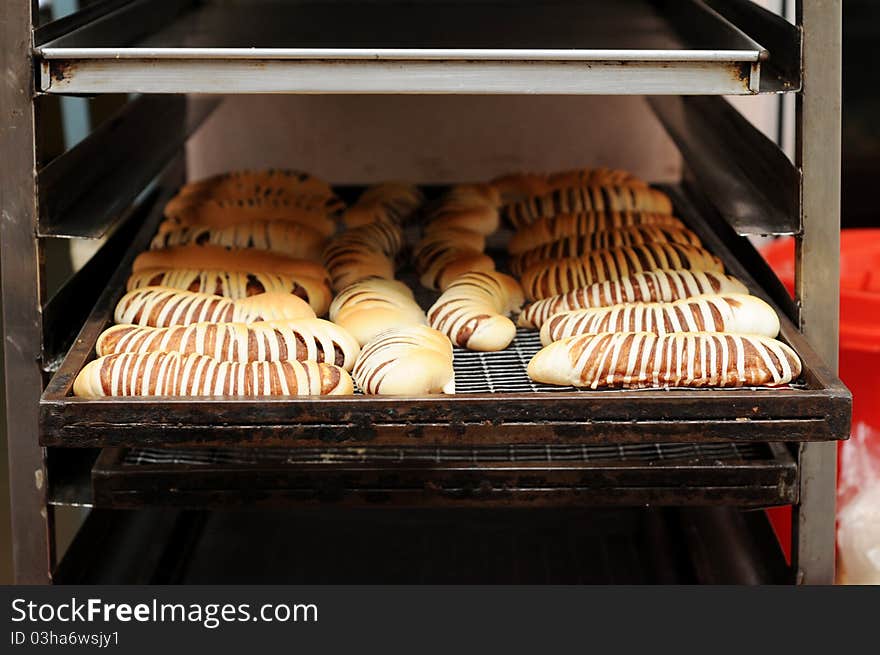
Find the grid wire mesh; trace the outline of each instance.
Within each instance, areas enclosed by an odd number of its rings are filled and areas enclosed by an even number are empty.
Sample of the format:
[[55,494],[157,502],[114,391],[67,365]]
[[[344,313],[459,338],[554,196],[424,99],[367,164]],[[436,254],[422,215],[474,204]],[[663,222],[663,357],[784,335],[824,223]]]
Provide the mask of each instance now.
[[126,451],[122,462],[123,466],[158,465],[181,465],[192,466],[231,465],[250,466],[264,464],[272,465],[325,464],[398,464],[508,462],[572,462],[595,463],[614,461],[650,463],[686,463],[694,465],[730,465],[773,460],[773,452],[766,443],[670,444],[551,445],[537,444],[467,447],[337,447],[315,448],[250,448],[173,449],[137,448]]

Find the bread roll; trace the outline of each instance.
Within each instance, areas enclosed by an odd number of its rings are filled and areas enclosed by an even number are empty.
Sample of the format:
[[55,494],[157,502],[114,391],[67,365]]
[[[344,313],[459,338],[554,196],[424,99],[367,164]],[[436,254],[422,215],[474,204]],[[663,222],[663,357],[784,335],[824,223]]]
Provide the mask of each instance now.
[[522,274],[521,281],[528,300],[535,300],[561,294],[605,280],[614,280],[645,271],[682,269],[723,272],[723,266],[719,259],[701,248],[664,243],[648,243],[641,245],[596,251],[578,258],[567,258],[554,261],[540,262],[529,267]]
[[561,214],[540,219],[519,229],[508,242],[508,252],[514,255],[566,237],[602,232],[637,226],[651,226],[668,229],[686,229],[681,220],[670,215],[644,212],[587,212],[574,214]]
[[528,364],[528,375],[535,381],[548,384],[591,388],[618,387],[630,388],[672,386],[677,387],[707,387],[776,386],[789,383],[800,375],[801,365],[797,355],[786,345],[774,339],[759,336],[717,333],[675,333],[663,335],[641,332],[620,332],[575,336],[551,343],[536,354]]
[[511,256],[509,264],[512,273],[517,276],[527,267],[547,260],[581,256],[597,250],[610,249],[649,243],[674,243],[699,247],[702,245],[696,234],[687,229],[669,229],[653,226],[634,226],[625,228],[566,237]]
[[353,376],[360,389],[366,394],[407,395],[455,394],[452,346],[446,336],[426,326],[414,326],[401,329],[384,330],[365,345],[354,367]]
[[127,291],[141,288],[157,286],[220,296],[236,300],[265,293],[288,293],[299,297],[309,303],[317,316],[326,314],[331,298],[331,291],[325,281],[304,276],[294,276],[265,272],[236,272],[219,270],[158,268],[142,270],[130,276],[127,283]]
[[714,293],[727,293],[748,294],[747,287],[734,277],[715,272],[682,270],[658,270],[643,272],[613,280],[594,283],[564,294],[552,296],[527,305],[519,317],[518,323],[519,327],[540,328],[553,314],[579,309],[602,307],[635,302],[669,302],[690,297]]
[[353,383],[349,374],[337,366],[312,361],[254,362],[221,362],[205,355],[170,352],[122,353],[99,358],[87,364],[76,378],[73,389],[76,396],[90,398],[109,396],[282,396],[305,395],[344,395],[353,393]]
[[522,291],[517,281],[506,275],[495,272],[470,272],[454,280],[447,288],[428,312],[428,321],[432,327],[447,335],[454,344],[468,349],[482,351],[496,351],[505,349],[515,337],[516,327],[507,316],[510,312],[517,311],[523,302]]
[[359,344],[342,328],[330,322],[319,319],[298,319],[290,321],[243,323],[198,323],[189,325],[158,328],[133,325],[118,325],[110,327],[99,336],[95,350],[99,356],[123,352],[176,352],[207,355],[221,361],[265,361],[310,360],[334,364],[350,371],[360,350]]
[[315,313],[307,303],[296,296],[285,293],[266,293],[237,300],[232,300],[212,295],[159,287],[147,287],[129,292],[123,296],[116,306],[114,317],[115,323],[157,327],[166,327],[204,322],[253,322],[307,318],[315,318]]
[[224,173],[188,183],[182,186],[178,193],[180,197],[198,195],[216,198],[245,198],[260,197],[268,194],[275,196],[282,192],[288,196],[308,196],[329,197],[333,196],[332,187],[326,182],[305,172],[293,170],[277,169],[264,169],[262,170],[241,170]]
[[515,229],[532,223],[539,219],[560,214],[567,214],[591,211],[639,211],[671,214],[673,209],[670,198],[661,191],[648,187],[617,185],[602,185],[595,186],[559,189],[543,195],[534,196],[511,204],[503,208],[502,215]]
[[500,193],[504,205],[529,197],[546,194],[556,189],[591,186],[606,184],[619,185],[646,186],[645,182],[637,178],[627,171],[604,168],[599,167],[568,170],[550,174],[521,173],[505,175],[494,179],[489,183]]
[[363,280],[348,287],[339,293],[331,304],[329,314],[332,321],[349,331],[362,346],[371,340],[378,334],[391,328],[406,328],[412,326],[426,325],[427,321],[425,314],[415,301],[411,290],[398,280],[374,279]]
[[500,228],[500,219],[497,208],[487,205],[475,207],[458,209],[446,209],[437,212],[425,228],[425,232],[429,234],[433,232],[454,229],[465,229],[478,232],[483,235],[490,235]]
[[393,182],[389,182],[370,187],[359,198],[356,204],[346,210],[343,219],[347,227],[351,228],[379,221],[388,221],[401,225],[407,223],[424,202],[424,196],[418,188],[409,184]]
[[237,224],[226,228],[212,228],[204,226],[189,226],[157,234],[151,242],[150,249],[158,249],[191,244],[221,246],[227,248],[250,248],[256,250],[275,252],[292,257],[314,261],[320,261],[320,253],[324,246],[326,239],[322,234],[308,226],[284,221],[257,221],[257,222]]
[[336,237],[324,251],[323,258],[330,275],[333,289],[339,291],[360,280],[372,277],[393,279],[396,266],[395,261],[403,245],[403,235],[401,227],[386,221],[361,225]]
[[133,262],[132,271],[139,272],[148,269],[165,268],[218,269],[228,271],[247,272],[258,270],[293,276],[304,276],[324,280],[330,279],[327,270],[317,262],[293,258],[277,253],[247,249],[227,249],[220,246],[209,245],[201,246],[191,244],[158,250],[150,250],[139,254]]
[[258,221],[288,222],[307,225],[327,238],[336,232],[335,214],[339,212],[334,206],[327,206],[328,200],[323,198],[295,198],[289,199],[257,198],[244,200],[226,200],[210,199],[179,204],[172,214],[166,206],[166,220],[160,224],[158,232],[162,233],[189,226],[200,226],[219,229],[242,223],[250,223]]
[[738,294],[714,294],[688,298],[668,303],[631,303],[602,308],[581,309],[554,315],[544,323],[541,329],[541,340],[544,345],[575,335],[609,332],[652,332],[658,334],[674,332],[720,332],[748,334],[774,338],[778,335],[780,326],[777,314],[766,302],[753,296]]

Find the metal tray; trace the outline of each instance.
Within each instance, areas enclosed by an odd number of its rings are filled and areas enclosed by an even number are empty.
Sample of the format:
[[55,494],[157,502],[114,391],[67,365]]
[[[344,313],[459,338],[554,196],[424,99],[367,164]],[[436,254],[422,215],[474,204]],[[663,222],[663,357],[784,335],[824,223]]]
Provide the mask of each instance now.
[[[114,306],[123,293],[133,257],[146,247],[160,217],[160,201],[109,283],[40,401],[41,443],[48,446],[93,447],[122,446],[296,446],[337,443],[383,445],[465,446],[499,444],[567,444],[655,442],[665,443],[734,440],[771,441],[815,441],[847,438],[851,413],[851,394],[828,370],[781,309],[782,338],[794,348],[803,362],[802,379],[788,389],[668,389],[581,391],[533,385],[523,373],[530,353],[538,348],[533,334],[519,336],[511,350],[495,353],[457,353],[456,364],[463,393],[453,396],[405,397],[371,396],[264,398],[121,398],[83,399],[72,396],[73,380],[85,364],[93,358],[98,335],[111,323]],[[671,188],[678,214],[698,233],[708,248],[723,259],[729,271],[743,280],[753,292],[766,296],[725,243],[754,254],[754,250],[718,218],[710,229],[707,209],[696,210],[684,195]],[[520,372],[510,384],[511,370]]]
[[748,442],[713,444],[546,445],[490,446],[466,448],[384,447],[165,449],[104,449],[91,471],[95,507],[132,508],[153,505],[198,508],[248,506],[308,506],[329,505],[389,507],[603,506],[678,505],[734,505],[742,507],[761,507],[794,503],[797,499],[797,466],[785,445]]
[[277,92],[408,93],[719,94],[749,94],[761,91],[761,64],[770,56],[766,50],[701,0],[582,2],[570,0],[537,3],[512,0],[413,2],[267,2],[257,11],[244,2],[175,0],[161,3],[138,0],[65,30],[57,28],[38,31],[36,52],[41,64],[40,90],[50,93],[254,93]]

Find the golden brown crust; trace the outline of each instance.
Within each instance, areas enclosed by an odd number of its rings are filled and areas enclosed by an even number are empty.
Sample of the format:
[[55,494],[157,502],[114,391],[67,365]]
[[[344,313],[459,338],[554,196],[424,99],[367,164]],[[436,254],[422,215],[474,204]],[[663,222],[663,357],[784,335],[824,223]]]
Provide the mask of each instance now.
[[659,335],[643,332],[617,332],[575,336],[551,343],[536,354],[529,363],[528,374],[534,380],[548,384],[593,388],[620,387],[703,387],[776,386],[789,383],[800,375],[801,365],[797,355],[786,345],[774,339],[750,335],[737,335],[718,333],[678,333]]
[[327,311],[331,300],[331,290],[325,281],[301,275],[289,275],[259,271],[240,272],[236,271],[197,269],[159,268],[155,269],[145,269],[131,275],[127,283],[127,291],[148,287],[162,287],[220,296],[236,300],[267,293],[290,293],[307,301],[318,316],[324,315]]
[[636,226],[650,226],[668,229],[686,229],[681,220],[670,215],[644,212],[586,212],[574,214],[561,214],[540,219],[531,224],[521,227],[511,238],[508,244],[508,253],[517,254],[563,238],[621,229]]
[[645,271],[682,269],[723,272],[723,266],[718,258],[699,248],[666,243],[648,243],[643,245],[596,251],[581,257],[542,262],[529,267],[523,272],[521,280],[527,299],[536,300],[569,292],[594,283],[618,279]]
[[102,357],[87,364],[74,381],[74,394],[81,397],[126,396],[281,396],[304,395],[343,395],[353,393],[353,385],[350,375],[342,369],[333,365],[311,361],[245,362],[221,362],[205,355],[170,352],[122,353]]
[[543,261],[581,256],[597,250],[602,250],[653,243],[673,243],[690,246],[701,247],[701,241],[695,233],[687,229],[670,229],[654,226],[634,226],[630,227],[565,237],[536,247],[512,256],[509,261],[510,270],[515,275],[520,275],[525,268]]
[[517,229],[541,219],[561,214],[568,214],[592,211],[638,211],[671,214],[673,209],[670,198],[661,191],[648,187],[617,185],[601,185],[585,187],[558,189],[542,195],[533,196],[505,206],[502,212],[504,219]]
[[736,279],[718,272],[679,270],[648,271],[589,285],[570,292],[541,299],[525,307],[519,317],[518,325],[522,327],[539,328],[553,315],[561,312],[598,307],[606,307],[623,303],[646,302],[668,302],[709,293],[748,293],[747,287]]
[[294,276],[301,275],[324,280],[330,279],[327,270],[317,262],[293,258],[277,253],[247,249],[227,249],[220,246],[208,245],[204,246],[187,245],[155,250],[145,251],[136,257],[132,266],[132,272],[139,272],[146,269],[165,268],[214,269],[232,271],[248,272],[255,270],[262,270]]

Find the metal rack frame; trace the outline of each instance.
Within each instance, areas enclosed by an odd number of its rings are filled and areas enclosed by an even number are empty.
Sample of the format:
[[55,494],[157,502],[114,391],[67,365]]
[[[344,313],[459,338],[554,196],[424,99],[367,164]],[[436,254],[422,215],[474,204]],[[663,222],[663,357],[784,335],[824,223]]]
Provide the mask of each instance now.
[[[797,306],[799,327],[831,370],[836,370],[839,243],[839,203],[841,0],[798,1],[796,29],[789,29],[746,0],[708,2],[722,21],[731,21],[762,45],[754,58],[739,58],[731,78],[732,58],[630,52],[626,55],[612,51],[563,54],[527,48],[483,53],[438,51],[425,53],[388,52],[263,52],[256,60],[228,50],[213,58],[208,68],[228,74],[228,82],[203,87],[180,75],[183,66],[203,71],[205,52],[147,53],[131,48],[129,58],[114,58],[121,53],[77,51],[75,39],[94,31],[106,35],[122,12],[146,12],[157,7],[146,0],[106,0],[76,15],[35,29],[36,2],[9,0],[0,5],[0,39],[7,82],[0,97],[2,164],[2,261],[8,419],[16,581],[39,584],[51,581],[55,563],[48,451],[39,444],[39,400],[53,364],[66,351],[71,339],[57,339],[63,314],[67,330],[82,323],[95,298],[82,295],[86,280],[105,280],[143,216],[140,208],[123,209],[140,197],[140,183],[119,190],[84,165],[93,161],[95,149],[120,144],[125,132],[136,133],[155,112],[131,107],[128,117],[107,128],[105,137],[72,149],[53,164],[55,172],[37,166],[39,106],[36,98],[43,93],[110,92],[275,92],[616,93],[713,94],[787,90],[797,93],[796,222],[784,211],[792,197],[752,194],[778,209],[771,214],[780,220],[765,229],[769,233],[794,232],[798,235]],[[793,566],[798,583],[833,582],[836,444],[804,443],[797,448],[799,490],[794,529]],[[43,239],[59,236],[92,237],[111,231],[114,235],[92,262],[51,299],[45,298]],[[150,101],[176,118],[161,122],[162,129],[130,157],[132,180],[149,180],[164,159],[156,149],[182,144],[198,120],[189,106],[182,115],[172,96]],[[131,44],[176,17],[154,11],[147,22],[127,21],[142,33],[119,35]],[[183,178],[179,163],[165,167],[161,178],[168,189]],[[237,83],[236,66],[253,78],[255,69],[265,71],[258,86]],[[663,87],[647,85],[646,80],[663,72]],[[717,84],[721,72],[738,87]],[[87,214],[89,207],[96,221],[74,220]],[[746,180],[760,187],[760,176]],[[504,84],[494,83],[504,73]]]

